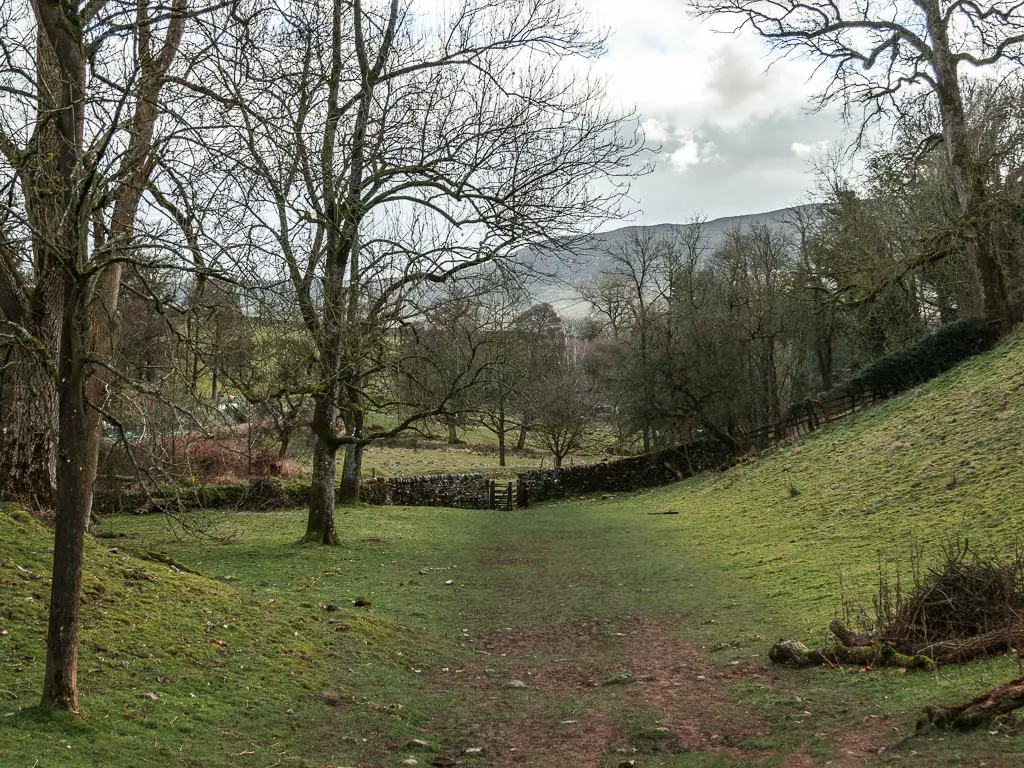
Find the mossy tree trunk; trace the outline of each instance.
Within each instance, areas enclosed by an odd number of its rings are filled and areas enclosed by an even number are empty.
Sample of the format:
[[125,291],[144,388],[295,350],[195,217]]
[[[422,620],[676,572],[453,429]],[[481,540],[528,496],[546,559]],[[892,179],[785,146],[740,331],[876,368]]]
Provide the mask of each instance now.
[[917,724],[918,730],[930,726],[942,729],[967,730],[982,726],[987,726],[1000,717],[1016,710],[1024,707],[1024,678],[1017,678],[991,691],[986,692],[967,702],[947,707],[939,706],[930,706],[925,708]]
[[32,341],[8,346],[0,363],[0,452],[0,492],[21,498],[29,498],[42,505],[50,505],[55,497],[56,481],[56,424],[57,408],[56,375],[48,361],[44,347],[56,348],[55,339],[42,343],[42,334],[34,331]]
[[344,504],[356,504],[360,502],[361,471],[364,446],[362,441],[365,425],[365,414],[362,393],[362,377],[356,374],[346,382],[345,389],[348,401],[348,437],[355,441],[346,446],[341,482],[338,494],[338,502]]
[[341,482],[338,491],[338,504],[356,504],[360,502],[361,482],[361,470],[364,448],[362,444],[357,443],[346,445]]
[[312,426],[315,439],[311,484],[306,531],[302,541],[326,545],[337,545],[339,541],[336,533],[334,517],[337,443],[334,436],[336,413],[335,398],[333,392],[316,395]]
[[91,507],[91,486],[86,469],[91,435],[86,420],[85,382],[86,378],[85,353],[88,326],[84,285],[69,277],[67,287],[68,301],[59,354],[59,375],[60,379],[58,412],[59,434],[57,446],[57,484],[54,551],[45,673],[42,706],[66,708],[74,712],[79,712],[77,678],[80,595],[81,591],[86,523],[84,511]]

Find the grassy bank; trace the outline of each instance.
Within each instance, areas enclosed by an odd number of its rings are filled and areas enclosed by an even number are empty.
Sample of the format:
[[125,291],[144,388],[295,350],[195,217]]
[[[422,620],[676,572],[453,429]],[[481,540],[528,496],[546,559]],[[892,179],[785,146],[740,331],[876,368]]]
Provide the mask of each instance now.
[[[442,756],[468,765],[611,766],[632,758],[641,766],[870,764],[945,765],[1016,765],[1020,744],[1006,732],[914,735],[916,712],[926,703],[955,701],[1019,674],[1016,662],[1005,658],[930,673],[776,669],[767,665],[766,648],[777,637],[819,638],[839,604],[841,575],[849,595],[869,602],[880,548],[905,561],[912,539],[927,547],[958,533],[1008,549],[1021,531],[1024,490],[1024,344],[1020,339],[859,418],[730,471],[627,497],[568,501],[511,513],[415,508],[338,509],[342,548],[298,547],[302,512],[208,516],[217,538],[178,538],[162,517],[117,517],[102,527],[125,538],[96,540],[89,546],[81,669],[85,719],[53,717],[33,709],[41,679],[50,538],[39,522],[8,506],[0,516],[0,765],[356,766],[427,765]],[[199,574],[136,556],[140,550],[164,551]]]

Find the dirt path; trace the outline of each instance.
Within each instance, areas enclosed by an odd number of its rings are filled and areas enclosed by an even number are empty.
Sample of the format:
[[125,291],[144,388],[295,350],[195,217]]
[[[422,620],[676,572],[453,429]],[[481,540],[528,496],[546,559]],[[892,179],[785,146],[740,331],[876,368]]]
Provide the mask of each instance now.
[[[608,605],[609,596],[633,588],[643,593],[672,587],[642,579],[626,565],[607,575],[587,565],[594,552],[579,551],[572,536],[521,543],[507,542],[490,558],[480,555],[494,577],[488,584],[461,584],[471,598],[487,594],[486,611],[506,625],[478,633],[464,628],[465,657],[458,667],[433,671],[427,684],[451,693],[457,707],[436,716],[425,731],[436,736],[444,751],[425,761],[436,765],[512,766],[759,765],[775,758],[774,764],[798,768],[825,763],[797,742],[780,753],[764,746],[774,726],[736,701],[729,688],[736,684],[769,688],[777,681],[776,671],[762,667],[758,654],[714,661],[704,648],[687,639],[687,620],[659,605],[639,605],[627,599]],[[861,732],[843,734],[829,765],[854,767],[875,754],[887,735],[872,722]],[[559,602],[550,622],[537,621],[556,598]],[[461,623],[473,623],[472,605],[465,605]],[[557,620],[564,613],[584,614],[579,619]]]

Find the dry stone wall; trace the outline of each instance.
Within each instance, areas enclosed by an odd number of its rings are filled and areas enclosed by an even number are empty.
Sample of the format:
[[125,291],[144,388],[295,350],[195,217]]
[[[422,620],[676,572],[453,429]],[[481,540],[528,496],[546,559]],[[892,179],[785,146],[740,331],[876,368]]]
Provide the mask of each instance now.
[[489,490],[487,478],[482,474],[470,473],[387,478],[372,478],[364,481],[361,488],[361,498],[365,503],[384,505],[417,506],[437,506],[476,509],[487,508],[489,504]]
[[[254,511],[300,507],[308,503],[310,487],[308,483],[295,483],[259,478],[240,484],[185,487],[170,485],[160,486],[148,492],[139,490],[96,493],[94,507],[99,514],[145,513],[187,509],[231,509]],[[391,478],[371,478],[364,481],[361,490],[362,501],[369,504],[415,506],[439,506],[476,509],[489,507],[488,479],[481,474],[449,474]]]
[[627,492],[671,483],[705,471],[721,468],[732,461],[735,452],[720,442],[701,441],[648,454],[590,465],[528,471],[517,474],[519,497],[527,504],[556,499],[602,492]]

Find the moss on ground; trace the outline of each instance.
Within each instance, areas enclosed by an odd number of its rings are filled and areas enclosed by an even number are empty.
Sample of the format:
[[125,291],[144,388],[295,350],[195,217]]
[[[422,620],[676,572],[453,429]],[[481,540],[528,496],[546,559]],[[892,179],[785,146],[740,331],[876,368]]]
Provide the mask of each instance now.
[[324,719],[323,693],[335,688],[340,655],[350,663],[375,663],[396,636],[396,630],[350,610],[325,611],[319,604],[301,598],[301,584],[277,601],[252,589],[240,589],[230,578],[213,579],[176,567],[176,560],[144,548],[137,553],[124,539],[105,539],[88,543],[84,578],[79,676],[84,719],[52,714],[35,709],[42,679],[52,537],[41,523],[10,505],[0,508],[0,730],[0,764],[51,766],[102,765],[238,765],[240,757],[293,758],[292,764],[312,764],[294,757],[306,753],[309,725]]

